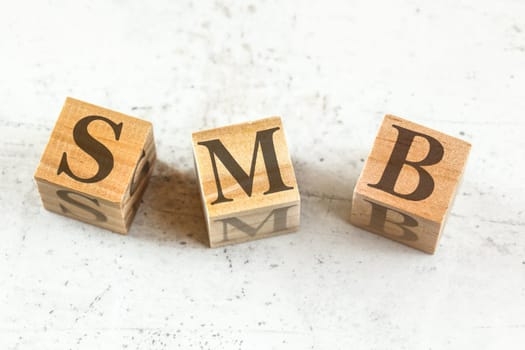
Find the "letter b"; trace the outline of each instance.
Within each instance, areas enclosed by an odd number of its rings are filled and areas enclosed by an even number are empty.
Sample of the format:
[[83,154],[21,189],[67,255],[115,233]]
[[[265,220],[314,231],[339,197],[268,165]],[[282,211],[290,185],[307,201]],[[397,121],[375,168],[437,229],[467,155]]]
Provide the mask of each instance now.
[[[402,198],[414,201],[419,201],[428,198],[432,193],[434,189],[434,180],[428,171],[422,167],[427,166],[434,165],[440,162],[444,154],[444,149],[441,143],[431,136],[418,132],[407,129],[397,125],[392,125],[392,127],[398,130],[398,136],[393,149],[389,160],[378,183],[374,184],[368,184],[368,186],[378,189]],[[395,191],[395,186],[404,165],[410,166],[416,170],[419,176],[419,181],[415,190],[411,193],[406,194]],[[408,154],[415,137],[422,137],[429,143],[429,150],[425,158],[419,161],[411,161],[406,158]]]
[[398,117],[387,115],[384,119],[364,168],[354,190],[351,213],[351,222],[355,225],[395,240],[428,253],[434,253],[450,206],[471,146],[463,141]]

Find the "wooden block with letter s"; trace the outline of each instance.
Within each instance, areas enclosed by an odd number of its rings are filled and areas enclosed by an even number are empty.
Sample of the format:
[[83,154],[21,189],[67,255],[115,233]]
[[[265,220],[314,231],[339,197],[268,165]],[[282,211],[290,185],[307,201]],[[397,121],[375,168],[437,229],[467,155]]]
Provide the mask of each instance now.
[[197,132],[192,135],[194,156],[201,194],[207,223],[209,242],[211,247],[242,242],[289,232],[298,229],[300,218],[300,197],[292,163],[289,155],[282,123],[279,116],[256,121]]
[[44,207],[51,211],[120,233],[127,233],[153,169],[156,153],[151,123],[71,98],[67,98],[53,130],[36,172],[35,177]]
[[435,251],[457,188],[461,178],[471,147],[467,142],[388,114],[384,119],[354,191],[351,213],[351,222],[355,225],[431,254]]

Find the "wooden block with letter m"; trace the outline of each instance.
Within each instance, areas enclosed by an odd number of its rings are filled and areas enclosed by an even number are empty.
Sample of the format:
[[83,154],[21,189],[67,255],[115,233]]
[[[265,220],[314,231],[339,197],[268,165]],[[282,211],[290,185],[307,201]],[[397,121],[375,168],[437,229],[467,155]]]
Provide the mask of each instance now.
[[197,132],[192,135],[195,162],[207,223],[210,247],[213,247],[272,236],[296,230],[300,220],[300,197],[292,164],[288,151],[281,119],[277,116],[252,122]]
[[140,199],[152,172],[156,154],[151,123],[68,97],[53,130],[36,172],[35,177],[44,207],[51,211],[120,233],[127,233],[129,227],[140,202]]
[[354,191],[351,214],[351,222],[355,225],[431,254],[435,252],[448,213],[466,163],[471,146],[466,142],[400,118],[388,114],[384,119]]

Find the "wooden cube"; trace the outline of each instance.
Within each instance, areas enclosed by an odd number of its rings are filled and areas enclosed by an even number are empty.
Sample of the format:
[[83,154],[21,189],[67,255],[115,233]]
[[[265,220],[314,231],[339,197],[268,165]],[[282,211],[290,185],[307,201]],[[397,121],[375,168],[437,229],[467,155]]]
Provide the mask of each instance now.
[[351,222],[355,225],[428,253],[434,253],[459,182],[461,178],[471,146],[466,142],[400,118],[388,114],[384,119],[354,191],[351,214]]
[[35,177],[44,207],[51,211],[120,233],[127,233],[129,227],[140,203],[140,199],[152,172],[156,154],[151,123],[71,98],[67,98],[55,126],[36,172]]
[[197,132],[192,135],[194,156],[202,200],[206,218],[210,246],[214,247],[277,235],[298,229],[300,219],[300,196],[291,160],[287,148],[283,126],[280,117],[274,117],[251,122]]

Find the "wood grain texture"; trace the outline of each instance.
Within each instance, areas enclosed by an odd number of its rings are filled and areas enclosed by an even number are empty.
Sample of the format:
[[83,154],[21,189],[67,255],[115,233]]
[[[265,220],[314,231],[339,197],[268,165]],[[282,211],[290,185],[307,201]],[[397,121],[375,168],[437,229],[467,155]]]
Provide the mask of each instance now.
[[[127,233],[152,171],[156,156],[152,125],[148,122],[68,97],[59,116],[34,176],[45,208],[51,211],[105,228],[120,233]],[[79,133],[78,126],[81,122],[92,117],[85,129],[88,135]],[[107,169],[107,174],[96,181],[91,180],[102,171],[103,166]],[[64,172],[64,159],[69,170]],[[108,151],[101,150],[101,143]]]
[[[353,224],[429,253],[434,253],[466,163],[471,146],[467,142],[392,115],[386,115],[375,140],[373,147],[355,187],[352,205],[351,220]],[[390,184],[396,183],[390,188],[377,186],[391,176]],[[405,154],[395,156],[402,149],[408,150]],[[400,171],[389,174],[394,168]],[[430,159],[434,153],[436,159]],[[409,136],[404,139],[402,135]],[[415,194],[419,191],[420,195]]]
[[[291,159],[289,155],[281,119],[276,117],[197,132],[192,134],[194,157],[207,224],[210,247],[241,242],[292,231],[299,227],[300,197]],[[208,143],[212,141],[219,142],[232,157],[228,159],[220,155],[218,149]],[[276,178],[279,185],[271,184]],[[236,176],[234,169],[239,169]]]
[[[0,89],[0,208],[2,215],[0,254],[0,349],[76,350],[111,349],[339,350],[356,349],[515,349],[525,342],[525,193],[523,151],[525,147],[525,1],[508,0],[420,1],[333,1],[327,2],[275,1],[253,2],[219,0],[135,2],[94,0],[89,2],[53,1],[9,2],[0,13],[1,80]],[[109,234],[106,230],[44,210],[33,177],[66,94],[153,122],[158,160],[128,235]],[[281,114],[301,196],[301,227],[299,232],[210,250],[206,245],[207,233],[193,161],[191,132]],[[349,224],[353,188],[363,168],[384,115],[390,112],[473,143],[467,166],[435,255],[430,255]]]

